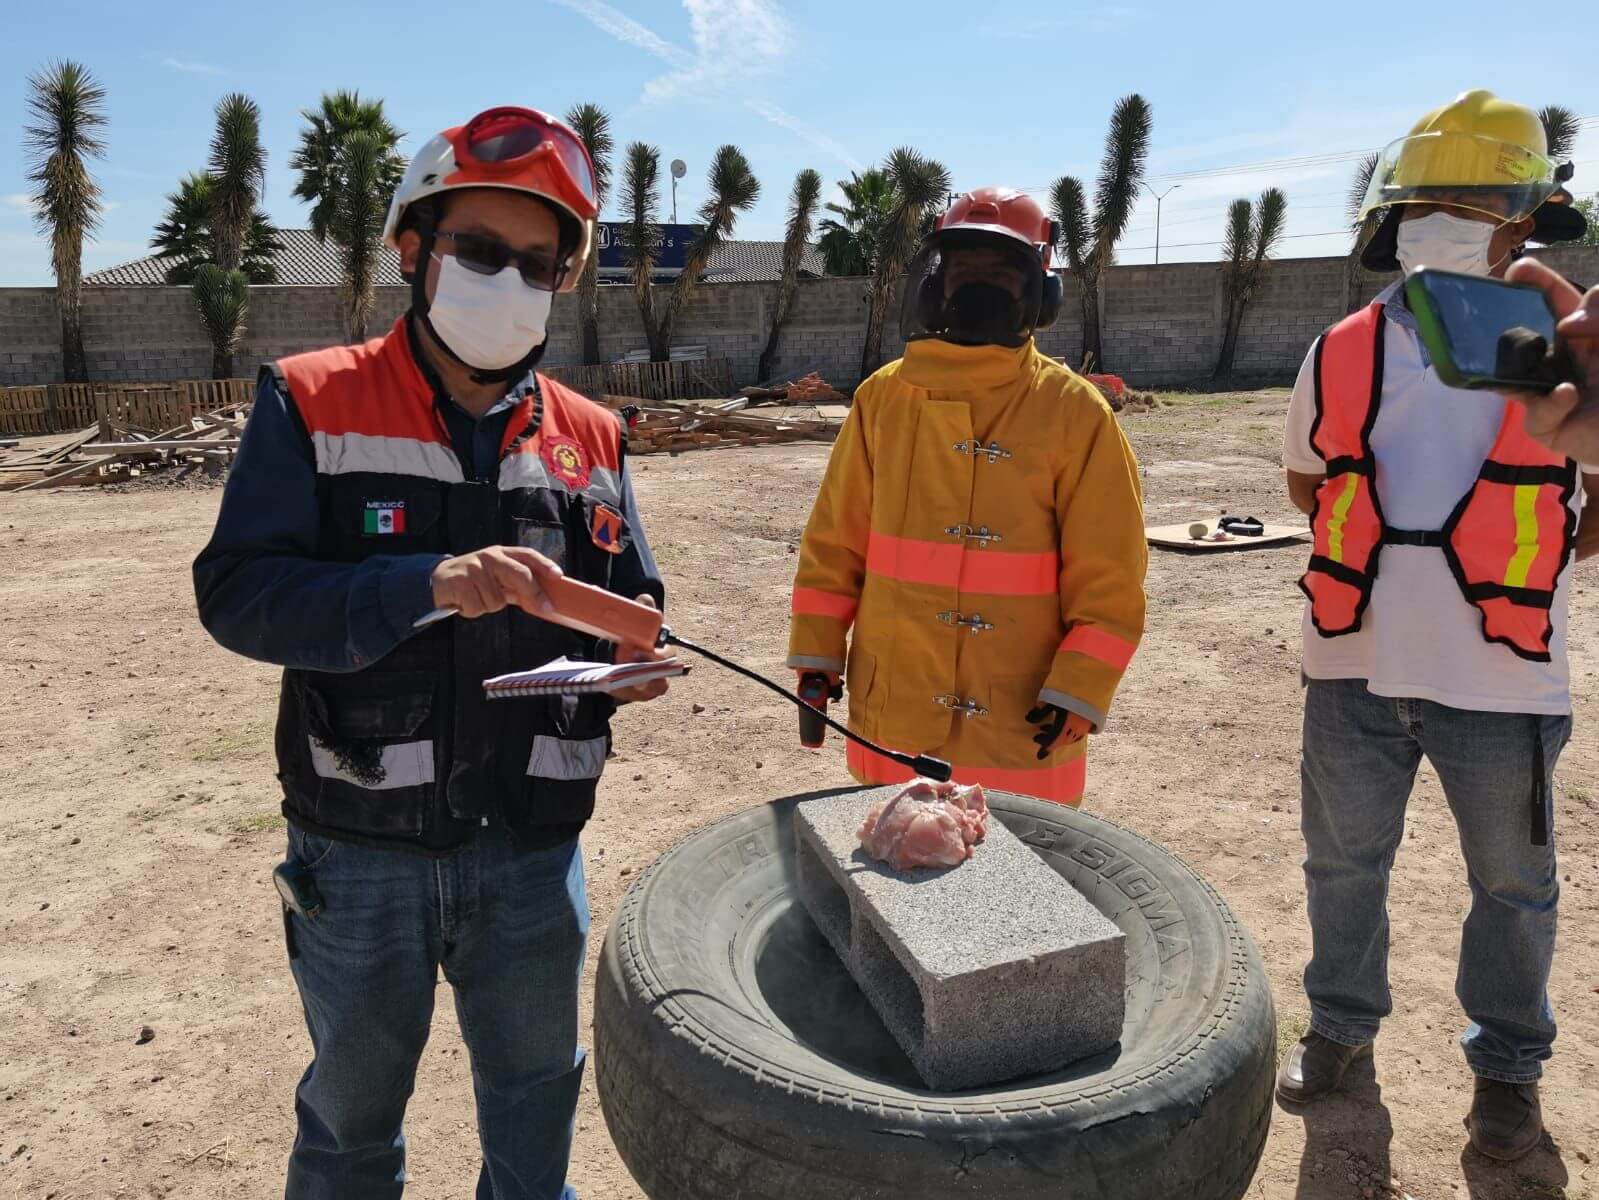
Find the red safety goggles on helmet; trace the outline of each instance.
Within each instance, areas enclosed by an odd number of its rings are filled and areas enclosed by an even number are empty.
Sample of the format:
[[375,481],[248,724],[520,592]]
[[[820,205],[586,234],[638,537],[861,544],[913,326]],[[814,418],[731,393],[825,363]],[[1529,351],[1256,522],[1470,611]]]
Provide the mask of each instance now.
[[583,221],[593,221],[599,210],[595,173],[588,152],[574,131],[558,120],[536,110],[505,105],[482,112],[465,125],[445,133],[455,153],[456,169],[441,182],[447,188],[484,184],[519,187],[550,196],[567,205]]

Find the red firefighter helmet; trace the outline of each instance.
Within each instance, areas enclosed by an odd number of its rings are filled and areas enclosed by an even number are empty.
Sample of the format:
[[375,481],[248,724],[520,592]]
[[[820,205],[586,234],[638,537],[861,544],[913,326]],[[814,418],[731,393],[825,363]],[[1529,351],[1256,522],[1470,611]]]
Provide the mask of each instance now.
[[[906,341],[933,337],[965,344],[1023,345],[1036,329],[1049,327],[1058,316],[1062,294],[1062,280],[1050,269],[1059,229],[1033,198],[1012,188],[985,187],[957,196],[939,219],[908,268],[901,318],[901,332]],[[995,281],[967,280],[980,288],[967,287],[947,271],[952,257],[964,250],[987,250]],[[1020,281],[1021,296],[1005,291],[1004,283]]]
[[1057,236],[1055,223],[1047,217],[1039,204],[1025,193],[1002,187],[984,187],[958,196],[940,217],[929,240],[935,240],[939,235],[959,230],[992,234],[1016,240],[1038,252],[1042,269],[1049,269]]

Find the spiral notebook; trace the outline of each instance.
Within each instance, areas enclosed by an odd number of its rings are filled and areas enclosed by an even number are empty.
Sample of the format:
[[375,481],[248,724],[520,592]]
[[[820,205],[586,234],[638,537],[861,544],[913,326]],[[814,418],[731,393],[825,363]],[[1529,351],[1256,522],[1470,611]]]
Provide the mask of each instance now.
[[484,680],[483,687],[488,698],[520,697],[563,694],[572,695],[608,693],[654,681],[685,675],[690,668],[676,658],[655,662],[608,664],[574,661],[562,657],[536,669],[505,674]]

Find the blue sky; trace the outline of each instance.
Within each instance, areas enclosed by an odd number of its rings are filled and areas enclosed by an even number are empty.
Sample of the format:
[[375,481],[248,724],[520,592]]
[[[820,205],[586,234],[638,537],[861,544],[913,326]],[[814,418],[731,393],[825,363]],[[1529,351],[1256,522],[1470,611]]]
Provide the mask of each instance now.
[[[266,205],[278,225],[304,225],[287,162],[301,118],[324,90],[343,87],[382,97],[413,150],[425,136],[495,103],[524,103],[558,112],[589,99],[610,109],[620,141],[645,140],[689,164],[677,201],[685,221],[702,197],[704,170],[717,145],[731,140],[745,150],[764,188],[759,206],[739,222],[739,237],[780,237],[787,193],[796,170],[813,165],[831,182],[907,143],[947,163],[959,188],[1004,182],[1040,193],[1063,172],[1092,180],[1113,101],[1137,90],[1154,106],[1150,180],[1159,190],[1181,183],[1163,204],[1162,260],[1217,258],[1226,203],[1275,183],[1290,195],[1287,256],[1342,252],[1342,203],[1350,161],[1283,162],[1372,149],[1403,133],[1419,114],[1469,87],[1487,87],[1535,106],[1556,102],[1599,117],[1599,19],[1582,3],[1568,7],[1565,34],[1540,38],[1501,3],[1398,4],[1352,10],[1282,3],[1099,3],[1039,5],[1029,17],[986,16],[1016,10],[934,0],[550,0],[244,5],[146,2],[12,5],[0,45],[0,284],[48,284],[48,257],[30,222],[20,140],[29,73],[59,55],[85,62],[109,90],[108,158],[97,167],[111,209],[85,257],[88,270],[142,255],[177,178],[203,165],[216,99],[238,89],[261,104],[270,159]],[[1156,205],[1146,196],[1118,253],[1124,263],[1151,261]],[[1578,194],[1599,191],[1599,119],[1588,123],[1576,154]]]

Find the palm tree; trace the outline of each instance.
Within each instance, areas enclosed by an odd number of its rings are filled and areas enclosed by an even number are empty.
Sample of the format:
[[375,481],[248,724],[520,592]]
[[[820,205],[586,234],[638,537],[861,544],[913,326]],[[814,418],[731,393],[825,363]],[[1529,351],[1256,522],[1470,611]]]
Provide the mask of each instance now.
[[1221,349],[1214,375],[1218,379],[1231,374],[1245,308],[1254,297],[1263,278],[1267,261],[1280,242],[1286,225],[1287,196],[1280,188],[1272,187],[1264,190],[1254,206],[1246,199],[1234,200],[1229,209],[1228,224],[1223,249],[1223,281],[1227,312]]
[[863,276],[872,274],[876,261],[876,243],[892,203],[892,191],[885,174],[880,168],[871,168],[864,172],[854,173],[849,181],[837,181],[846,201],[844,205],[830,202],[824,207],[842,219],[824,218],[820,224],[822,232],[819,242],[826,273],[831,276]]
[[738,214],[752,208],[760,195],[760,185],[742,151],[732,144],[724,144],[714,153],[707,181],[709,196],[696,213],[703,229],[687,249],[683,268],[673,283],[652,349],[652,361],[668,361],[675,324],[715,253],[733,233]]
[[868,323],[863,347],[860,373],[864,379],[880,366],[883,325],[895,282],[904,272],[928,228],[928,223],[950,192],[950,172],[940,163],[907,146],[892,151],[884,165],[884,174],[892,192],[892,200],[876,240],[874,267],[868,287]]
[[348,169],[340,160],[347,138],[358,132],[373,133],[386,153],[378,163],[380,189],[385,205],[402,179],[407,160],[396,149],[404,135],[386,117],[382,99],[362,100],[358,91],[339,91],[323,94],[319,108],[301,111],[306,123],[300,134],[300,143],[288,161],[291,169],[300,173],[294,197],[312,204],[311,230],[319,240],[326,242],[331,234],[341,192],[348,184]]
[[39,231],[49,237],[62,335],[63,377],[70,383],[88,378],[82,339],[82,243],[96,231],[103,208],[100,188],[89,172],[87,159],[104,157],[105,145],[98,133],[107,123],[104,106],[106,93],[84,66],[64,59],[51,64],[30,78],[29,121],[23,128],[23,142],[28,164],[28,180],[35,188],[31,199]]
[[[177,191],[168,195],[166,214],[154,232],[150,246],[172,262],[165,274],[166,283],[173,285],[193,284],[199,266],[217,261],[217,250],[211,222],[214,206],[212,177],[203,172],[195,172],[183,178]],[[276,278],[274,256],[284,248],[265,211],[258,208],[253,215],[240,268],[252,284],[272,283]]]
[[628,216],[622,237],[624,253],[631,269],[631,283],[653,359],[656,342],[656,322],[651,279],[660,248],[662,234],[658,219],[659,197],[659,149],[646,143],[634,142],[628,146],[623,178],[622,205]]
[[1350,252],[1346,260],[1345,286],[1346,294],[1346,312],[1352,312],[1359,303],[1364,270],[1361,260],[1362,251],[1384,217],[1380,211],[1362,218],[1362,209],[1380,158],[1379,153],[1373,152],[1366,155],[1358,162],[1346,195],[1346,217],[1352,240]]
[[[573,106],[566,116],[566,121],[576,132],[588,151],[594,167],[598,207],[603,207],[607,197],[612,169],[611,160],[614,144],[609,115],[599,106],[590,102]],[[598,294],[599,244],[597,236],[592,242],[578,285],[579,317],[582,332],[584,363],[597,365],[601,360],[599,346],[598,317]]]
[[350,341],[365,340],[372,304],[382,227],[389,203],[404,174],[406,159],[396,149],[403,135],[385,116],[382,99],[363,100],[356,91],[340,91],[324,94],[319,108],[301,112],[306,122],[289,166],[300,173],[294,196],[312,204],[311,231],[324,243],[331,239],[338,248],[347,307],[347,325]]
[[813,169],[803,169],[797,175],[791,192],[788,221],[784,240],[782,275],[774,304],[768,339],[757,365],[757,380],[769,379],[776,360],[782,326],[789,315],[797,289],[799,273],[804,253],[809,244],[822,185],[821,175]]
[[1139,94],[1129,94],[1114,105],[1095,190],[1093,215],[1088,214],[1082,183],[1067,175],[1057,180],[1052,189],[1056,218],[1063,231],[1076,230],[1080,234],[1074,255],[1072,242],[1065,239],[1068,262],[1081,284],[1084,361],[1096,364],[1095,369],[1105,370],[1101,330],[1101,300],[1104,277],[1114,260],[1114,247],[1123,236],[1143,182],[1152,125],[1152,111],[1147,101]]

